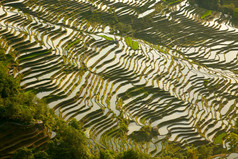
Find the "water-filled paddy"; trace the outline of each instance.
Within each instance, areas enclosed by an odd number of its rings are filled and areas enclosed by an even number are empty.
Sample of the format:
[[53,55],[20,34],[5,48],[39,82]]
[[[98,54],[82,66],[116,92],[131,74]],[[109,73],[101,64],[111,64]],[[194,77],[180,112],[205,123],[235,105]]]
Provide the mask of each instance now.
[[[115,150],[120,150],[122,144],[129,148],[135,146],[136,142],[131,139],[120,139],[125,134],[130,134],[147,125],[158,129],[158,135],[151,138],[147,145],[141,147],[156,155],[161,148],[159,141],[169,134],[169,140],[198,145],[206,141],[213,141],[218,132],[228,132],[234,124],[235,116],[237,116],[238,98],[238,31],[228,20],[218,23],[219,14],[212,20],[200,19],[200,9],[185,2],[172,6],[157,0],[109,1],[74,1],[62,0],[56,7],[53,0],[23,0],[9,3],[2,2],[0,10],[0,34],[2,46],[16,52],[21,71],[14,76],[22,74],[21,85],[26,89],[35,90],[38,97],[45,99],[51,108],[60,113],[65,120],[75,118],[81,122],[86,131],[87,136],[96,142]],[[129,131],[122,129],[128,127]]]

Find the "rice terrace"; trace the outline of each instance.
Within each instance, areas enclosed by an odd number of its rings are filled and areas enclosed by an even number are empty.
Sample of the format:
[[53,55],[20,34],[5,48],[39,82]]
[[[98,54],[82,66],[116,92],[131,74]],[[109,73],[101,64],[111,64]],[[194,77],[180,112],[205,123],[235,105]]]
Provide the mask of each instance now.
[[149,158],[166,159],[199,159],[226,158],[233,159],[238,158],[238,0],[84,0],[0,0],[0,158],[29,159],[92,159],[145,159]]

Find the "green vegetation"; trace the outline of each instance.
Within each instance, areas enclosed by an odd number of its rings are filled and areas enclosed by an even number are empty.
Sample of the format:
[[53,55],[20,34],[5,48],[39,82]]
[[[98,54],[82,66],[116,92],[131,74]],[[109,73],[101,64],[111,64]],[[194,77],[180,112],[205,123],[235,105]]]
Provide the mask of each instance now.
[[158,131],[157,128],[153,128],[149,126],[144,126],[138,131],[134,131],[129,137],[138,142],[146,142],[150,141],[153,137],[158,135]]
[[26,123],[33,123],[38,120],[41,120],[47,123],[47,122],[49,115],[49,110],[47,106],[43,101],[36,98],[33,92],[26,92],[20,88],[19,79],[17,78],[12,78],[14,77],[10,75],[10,68],[14,66],[14,62],[12,57],[9,55],[5,55],[3,49],[1,49],[0,52],[0,120],[3,121],[12,121]]
[[213,158],[216,156],[225,155],[235,151],[229,151],[221,146],[222,145],[216,145],[212,143],[210,143],[204,144],[196,148],[192,145],[185,147],[181,147],[181,145],[179,143],[173,142],[164,141],[163,144],[163,152],[162,150],[159,156],[160,159],[204,159]]
[[[238,21],[238,9],[237,11],[238,5],[238,1],[236,0],[211,0],[207,1],[203,0],[189,0],[192,4],[196,3],[197,4],[201,7],[211,10],[214,10],[222,12],[226,14],[228,14],[232,16],[234,22]],[[207,11],[201,18],[209,15],[210,11]]]
[[223,139],[226,135],[226,133],[224,132],[222,133],[215,137],[217,138],[214,139],[214,143],[217,144],[222,144],[222,141]]
[[208,158],[208,157],[213,155],[213,152],[214,146],[208,145],[203,145],[201,146],[197,149],[199,158],[202,158],[200,159],[204,158]]
[[80,39],[77,39],[67,45],[65,49],[67,50],[71,47],[79,43],[80,41]]
[[16,152],[13,158],[17,159],[32,158],[52,158],[50,159],[71,158],[73,159],[78,158],[90,158],[89,149],[87,145],[87,139],[83,132],[81,131],[79,123],[73,120],[68,124],[64,121],[55,115],[48,107],[46,103],[42,100],[37,98],[33,92],[27,92],[23,90],[20,86],[18,78],[14,78],[9,74],[10,70],[14,63],[10,55],[5,55],[4,50],[0,48],[0,122],[4,122],[8,121],[26,124],[37,124],[37,121],[42,121],[44,126],[56,132],[56,135],[50,142],[47,146],[43,147],[45,151],[40,151],[37,149],[32,148],[30,149],[24,147]]
[[67,159],[65,158],[74,159],[87,159],[92,158],[92,156],[87,145],[87,139],[86,137],[74,120],[70,123],[68,124],[64,121],[56,117],[54,117],[54,121],[56,121],[51,124],[52,128],[56,133],[56,136],[46,145],[41,149],[28,148],[24,147],[20,149],[14,154],[13,159],[45,159],[43,158],[52,159]]
[[235,8],[233,11],[233,17],[238,19],[238,8]]
[[118,29],[121,35],[125,34],[129,34],[129,33],[133,32],[132,26],[129,24],[125,24],[121,22],[120,22],[115,25],[116,29]]
[[[2,123],[7,121],[11,121],[19,123],[30,124],[37,124],[37,121],[42,121],[44,126],[47,127],[57,134],[48,144],[38,148],[30,147],[23,147],[15,151],[14,155],[11,157],[14,159],[66,159],[64,158],[73,159],[88,159],[93,158],[95,159],[100,158],[111,159],[109,158],[128,159],[128,156],[130,156],[134,159],[139,159],[144,158],[144,156],[149,159],[149,155],[148,155],[131,150],[123,152],[118,155],[114,152],[110,152],[106,150],[101,149],[100,155],[92,155],[89,149],[88,145],[88,141],[83,131],[79,122],[74,119],[67,123],[62,119],[54,115],[53,111],[50,110],[47,105],[43,100],[37,98],[33,92],[27,92],[23,90],[20,86],[18,78],[14,78],[9,73],[11,68],[14,64],[13,58],[9,55],[5,55],[4,50],[0,48],[0,117],[0,122]],[[121,125],[121,134],[123,137],[128,130],[127,126],[128,124],[125,120]],[[123,120],[122,115],[118,120]]]
[[162,0],[165,2],[169,3],[171,6],[171,4],[175,4],[181,2],[183,0]]
[[140,152],[140,150],[136,149],[138,150],[133,150],[132,149],[119,153],[117,156],[114,152],[107,150],[102,150],[100,151],[100,155],[99,159],[151,159],[152,157],[150,155]]
[[[47,144],[39,148],[29,147],[23,147],[15,152],[12,158],[17,159],[63,159],[67,158],[72,159],[114,159],[112,158],[121,159],[148,159],[153,157],[138,150],[129,150],[118,154],[115,152],[100,148],[99,154],[91,154],[88,145],[88,141],[81,127],[81,123],[73,119],[68,124],[62,119],[54,115],[53,111],[49,109],[43,100],[36,98],[33,92],[26,92],[20,87],[18,78],[13,78],[10,74],[10,70],[15,65],[13,59],[10,55],[5,55],[3,49],[1,49],[0,60],[0,96],[1,94],[0,103],[0,111],[1,115],[0,122],[11,121],[22,123],[29,123],[34,124],[38,121],[41,120],[46,128],[47,127],[57,134],[56,136],[50,140]],[[215,139],[215,144],[203,145],[197,148],[192,147],[183,148],[177,143],[165,141],[163,143],[163,151],[159,154],[158,159],[173,158],[185,159],[186,158],[200,159],[207,158],[216,154],[224,153],[237,152],[238,137],[237,133],[238,119],[233,131],[226,138],[226,133],[219,134]],[[129,137],[139,143],[142,142],[148,142],[154,137],[158,135],[157,129],[149,126],[144,126],[138,131],[132,133]],[[124,119],[122,113],[118,118],[121,124],[119,129],[116,130],[121,138],[126,138],[126,133],[128,130],[128,120]],[[228,141],[230,148],[230,150],[223,149],[221,145],[223,139]],[[130,38],[126,38],[127,43],[130,47],[135,48],[135,44]],[[139,89],[134,92],[142,91],[144,89]],[[207,85],[208,81],[204,81],[204,85]],[[133,95],[133,90],[130,95]]]
[[55,159],[63,159],[67,158],[71,159],[80,158],[86,159],[91,157],[91,155],[89,149],[87,145],[87,139],[85,135],[76,121],[73,120],[73,123],[69,123],[69,125],[68,125],[62,120],[58,120],[56,124],[57,128],[53,130],[57,133],[56,137],[53,138],[48,145],[48,149],[46,151],[48,155],[49,153],[50,158]]
[[41,56],[49,54],[51,51],[49,50],[45,51],[41,51],[34,53],[29,54],[31,55],[27,55],[20,57],[20,61],[21,60],[31,59],[38,56]]
[[[21,148],[23,149],[20,149],[14,154],[13,159],[34,159],[35,158],[33,153],[32,150],[25,147]],[[41,155],[42,158],[47,157],[48,157],[45,153],[44,157]]]
[[103,35],[99,35],[102,37],[106,39],[106,40],[113,41],[114,39],[110,37]]
[[141,152],[137,150],[137,151],[132,150],[128,150],[128,151],[123,152],[116,157],[116,159],[150,159],[151,157],[149,155],[142,153]]
[[114,159],[115,157],[115,156],[114,152],[107,150],[101,150],[99,155],[100,157],[100,159]]
[[212,11],[210,10],[206,11],[201,17],[201,19],[207,18],[206,17],[211,15]]
[[163,159],[187,159],[185,158],[193,159],[197,159],[197,150],[192,146],[190,149],[189,147],[185,148],[180,147],[180,145],[179,144],[174,142],[170,142],[164,141],[163,145],[164,149],[165,150],[160,153],[160,158]]
[[125,40],[126,44],[132,48],[134,50],[138,50],[139,48],[138,42],[137,41],[133,41],[130,37],[126,37]]
[[[40,148],[28,147],[24,147],[20,149],[15,153],[13,158],[17,158],[22,159],[26,158],[39,159],[45,158],[49,159],[80,158],[86,159],[91,158],[110,159],[114,158],[123,159],[140,159],[151,158],[150,155],[145,154],[138,150],[129,150],[118,154],[115,152],[99,147],[99,154],[91,154],[91,153],[88,147],[88,141],[83,131],[79,122],[73,119],[68,123],[54,115],[53,111],[49,109],[47,105],[43,100],[36,98],[34,92],[28,91],[24,91],[19,84],[20,79],[12,77],[10,72],[15,66],[13,58],[9,55],[5,55],[3,49],[1,49],[0,60],[0,121],[12,121],[20,123],[35,124],[38,120],[42,121],[44,126],[56,133],[56,136],[48,143]],[[222,133],[215,137],[214,143],[219,145],[218,146],[213,144],[203,145],[197,148],[190,145],[190,147],[182,147],[177,143],[165,141],[163,143],[163,149],[159,155],[159,158],[195,158],[208,158],[213,155],[223,153],[237,152],[238,142],[238,138],[237,131],[234,132]],[[151,19],[145,19],[141,22],[135,20],[133,25],[133,18],[124,20],[124,23],[118,21],[116,16],[110,25],[115,31],[119,31],[119,34],[123,36],[134,32],[135,26],[138,27],[145,21],[149,27]],[[151,141],[152,138],[158,135],[157,129],[149,126],[144,126],[138,131],[134,132],[128,137],[139,143]],[[114,131],[118,138],[125,138],[128,131],[129,120],[123,118],[122,112],[121,114],[117,119],[120,124],[119,129],[115,128]],[[148,94],[147,90],[143,86],[138,89],[130,91],[129,90],[123,98],[128,98],[136,96],[139,94]],[[80,72],[84,72],[88,69],[83,62],[81,64],[82,68],[78,69],[75,67],[68,67],[64,68],[63,73],[68,74],[74,71]],[[92,13],[85,13],[84,17],[93,17],[92,21],[103,21],[104,13],[98,13],[95,11]],[[132,50],[139,50],[139,44],[130,37],[125,37],[125,42]],[[29,55],[20,57],[20,60],[25,60],[39,56],[42,56],[49,51],[41,52],[33,53]],[[238,12],[237,8],[233,9],[235,5],[224,4],[219,8],[231,8],[233,17],[238,17]],[[77,39],[65,45],[64,44],[66,51],[77,44],[81,41]],[[217,87],[212,88],[208,80],[204,80],[204,86],[211,90],[221,86],[213,84]],[[223,140],[229,142],[230,150],[223,149],[221,145]],[[212,10],[207,10],[201,17],[202,20],[212,14]],[[171,5],[181,1],[179,0],[163,0]],[[113,41],[113,38],[103,35],[100,36],[109,41]],[[54,101],[49,98],[60,98],[60,96],[50,96],[47,101]],[[118,102],[119,108],[123,105],[123,99]],[[110,98],[107,98],[106,103],[110,106]],[[163,48],[157,47],[161,52],[165,52]],[[89,52],[87,53],[91,55],[93,53]],[[113,13],[112,9],[109,13]],[[107,22],[110,21],[108,17]],[[143,120],[147,119],[145,116]],[[163,9],[163,7],[158,9]]]
[[233,152],[237,152],[238,154],[238,135],[236,131],[236,133],[232,132],[233,133],[230,133],[227,139],[228,143],[229,141],[230,150]]
[[120,127],[116,130],[119,137],[120,136],[121,138],[125,138],[128,131],[128,129],[129,121],[123,117],[123,113],[121,113],[117,118],[117,119],[120,123]]
[[203,84],[206,88],[207,87],[209,83],[209,80],[208,79],[204,79]]

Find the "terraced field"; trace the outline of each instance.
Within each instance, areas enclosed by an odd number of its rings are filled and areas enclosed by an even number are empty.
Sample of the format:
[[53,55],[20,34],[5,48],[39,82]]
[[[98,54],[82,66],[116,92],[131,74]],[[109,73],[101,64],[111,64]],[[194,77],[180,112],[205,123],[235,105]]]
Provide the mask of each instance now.
[[48,142],[50,138],[49,137],[49,131],[41,124],[40,123],[35,125],[32,124],[28,125],[24,125],[16,123],[10,122],[4,122],[6,123],[1,123],[0,128],[0,142],[1,140],[0,149],[0,158],[9,158],[13,156],[11,156],[15,151],[23,146],[30,147],[38,147],[42,146]]
[[[160,140],[167,138],[171,141],[177,141],[183,144],[192,144],[196,146],[213,140],[223,132],[229,132],[233,125],[238,112],[238,30],[230,23],[229,18],[218,12],[214,12],[207,18],[200,18],[207,11],[191,5],[185,0],[180,3],[170,4],[160,0],[18,0],[2,0],[0,8],[0,43],[8,52],[12,51],[16,53],[16,59],[19,64],[18,72],[11,72],[16,76],[23,76],[21,84],[25,89],[37,91],[37,96],[45,99],[51,108],[58,114],[68,121],[73,118],[80,120],[88,138],[94,143],[118,151],[136,147],[153,155],[158,154],[162,148]],[[150,125],[157,133],[150,137],[148,141],[139,143],[131,136],[146,125]]]

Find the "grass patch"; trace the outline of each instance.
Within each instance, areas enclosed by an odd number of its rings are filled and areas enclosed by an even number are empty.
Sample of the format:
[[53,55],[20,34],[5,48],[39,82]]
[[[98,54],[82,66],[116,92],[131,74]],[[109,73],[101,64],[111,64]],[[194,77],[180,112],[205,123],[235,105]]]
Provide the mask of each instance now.
[[215,137],[214,142],[216,144],[222,144],[223,137],[226,136],[226,133],[224,132]]
[[137,41],[133,41],[130,37],[126,37],[125,40],[126,44],[132,48],[134,50],[138,50],[139,49],[139,45]]
[[110,37],[103,35],[99,35],[102,37],[106,39],[106,40],[113,41],[114,39]]
[[201,19],[207,18],[206,17],[211,15],[212,11],[210,10],[206,11],[201,17]]
[[173,4],[181,2],[181,0],[162,0],[165,2],[169,3],[170,5]]

